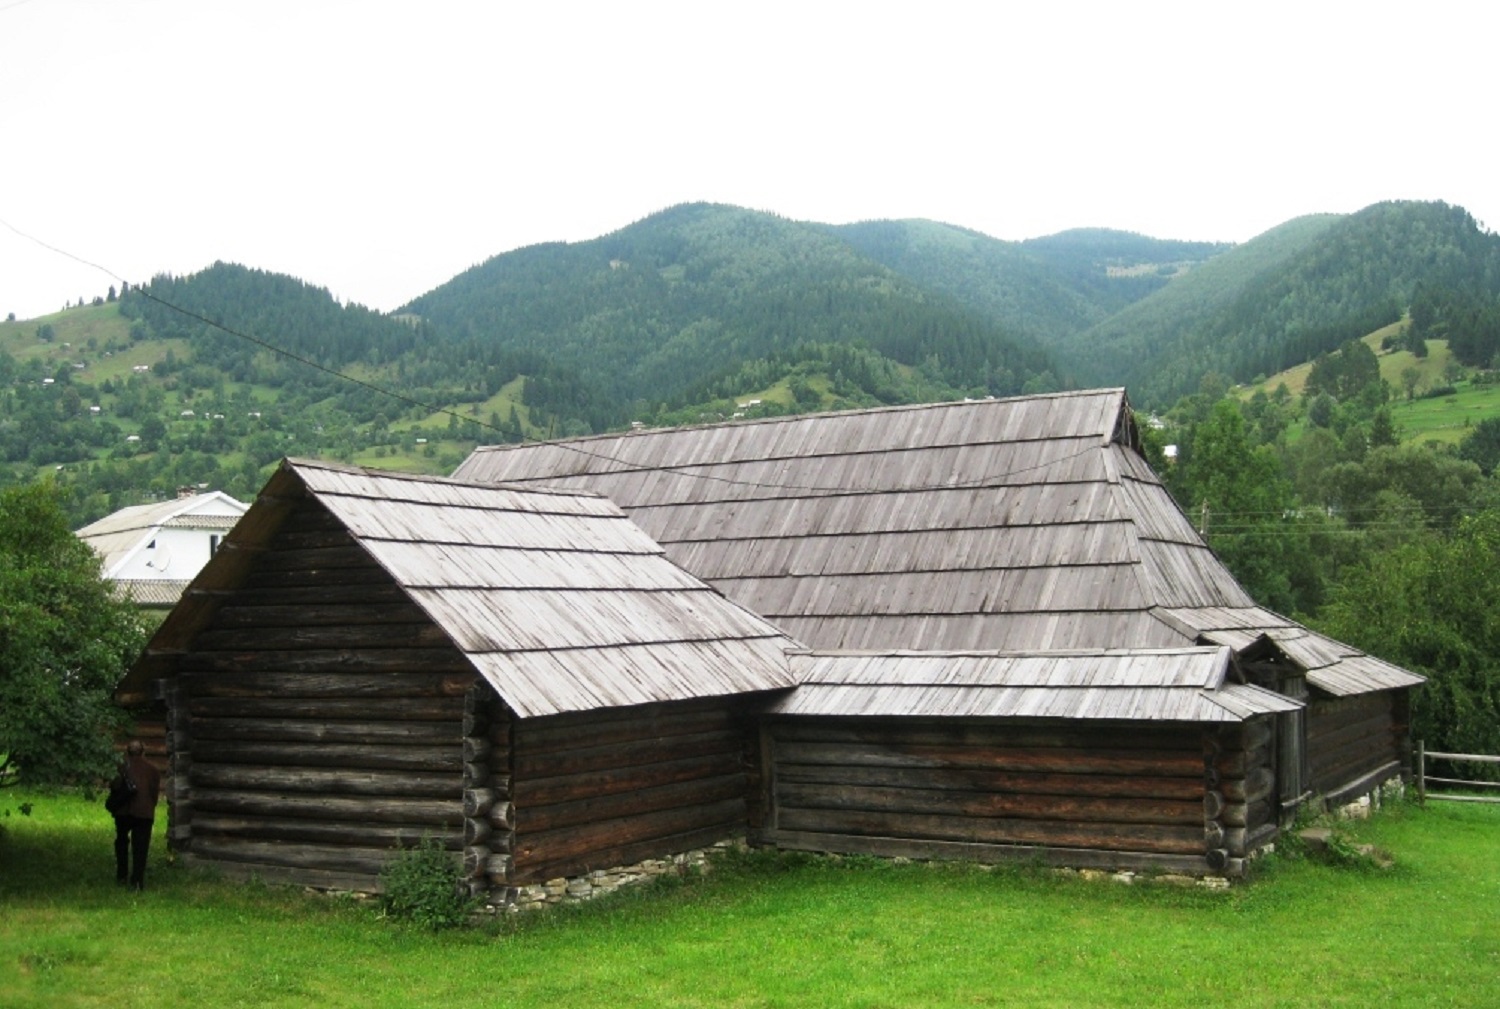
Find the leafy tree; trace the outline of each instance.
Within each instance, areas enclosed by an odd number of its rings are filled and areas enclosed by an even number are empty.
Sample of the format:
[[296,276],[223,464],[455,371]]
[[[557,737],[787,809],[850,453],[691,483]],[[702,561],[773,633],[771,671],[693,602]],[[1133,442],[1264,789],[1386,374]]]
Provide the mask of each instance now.
[[1431,747],[1452,752],[1500,753],[1500,612],[1493,603],[1500,593],[1500,511],[1488,510],[1461,521],[1450,536],[1431,536],[1371,554],[1366,565],[1349,574],[1319,623],[1329,634],[1428,676],[1428,684],[1417,694],[1413,711],[1413,734]]
[[1322,585],[1310,563],[1305,534],[1299,527],[1292,505],[1291,489],[1272,450],[1267,447],[1252,448],[1243,417],[1233,400],[1221,400],[1196,432],[1185,481],[1190,515],[1207,515],[1207,536],[1210,546],[1250,594],[1261,603],[1284,612],[1295,613],[1316,606],[1321,599]]
[[46,785],[88,780],[105,774],[113,762],[113,737],[122,726],[123,714],[112,702],[111,692],[142,646],[145,635],[134,608],[101,580],[98,557],[69,530],[56,491],[48,484],[34,484],[0,491],[0,784]]
[[1500,463],[1500,418],[1488,418],[1477,423],[1459,444],[1458,454],[1460,458],[1477,464],[1486,476],[1493,474]]

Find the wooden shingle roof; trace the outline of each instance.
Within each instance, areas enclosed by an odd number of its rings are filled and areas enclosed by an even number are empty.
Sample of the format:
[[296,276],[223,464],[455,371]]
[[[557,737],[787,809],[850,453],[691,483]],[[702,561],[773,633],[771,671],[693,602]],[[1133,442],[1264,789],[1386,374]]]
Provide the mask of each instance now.
[[[677,563],[813,648],[837,650],[978,650],[1012,652],[1086,649],[1175,648],[1199,644],[1223,613],[1240,615],[1249,630],[1297,626],[1256,606],[1198,535],[1141,455],[1133,417],[1122,388],[1049,395],[899,407],[603,436],[531,445],[481,447],[454,474],[464,480],[595,491],[618,503]],[[1390,688],[1392,679],[1341,659],[1320,675],[1350,692]]]
[[250,556],[272,538],[288,502],[313,497],[429,617],[520,717],[791,687],[785,651],[792,644],[783,633],[681,569],[610,501],[589,493],[501,488],[433,477],[418,477],[311,461],[287,460],[147,648],[164,655],[187,644],[217,598],[231,593]]
[[793,670],[800,684],[796,691],[777,700],[771,710],[780,714],[848,716],[1005,717],[1150,721],[1234,722],[1258,715],[1297,710],[1302,703],[1264,689],[1230,680],[1232,653],[1226,645],[1175,649],[1145,649],[1017,654],[972,652],[872,653],[816,652],[793,654]]

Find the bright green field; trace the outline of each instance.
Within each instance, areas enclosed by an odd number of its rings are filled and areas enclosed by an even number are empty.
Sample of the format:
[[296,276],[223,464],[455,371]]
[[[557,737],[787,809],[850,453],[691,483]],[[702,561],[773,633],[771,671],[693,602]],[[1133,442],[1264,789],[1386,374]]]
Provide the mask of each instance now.
[[738,1006],[1237,1006],[1494,1006],[1500,985],[1500,807],[1398,807],[1352,830],[1394,853],[1398,867],[1389,871],[1336,868],[1299,860],[1272,860],[1259,879],[1225,894],[1158,884],[1087,882],[1033,871],[747,857],[698,879],[501,926],[430,935],[383,921],[369,904],[214,881],[155,861],[142,896],[122,891],[112,881],[110,834],[102,810],[77,799],[37,799],[34,817],[9,816],[0,853],[0,999],[5,1007],[134,1006]]

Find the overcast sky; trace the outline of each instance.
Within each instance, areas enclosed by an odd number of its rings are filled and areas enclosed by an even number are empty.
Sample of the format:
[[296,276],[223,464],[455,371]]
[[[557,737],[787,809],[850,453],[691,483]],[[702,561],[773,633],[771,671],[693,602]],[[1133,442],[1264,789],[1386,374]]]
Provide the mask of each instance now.
[[1383,199],[1443,199],[1500,228],[1495,52],[1500,6],[1487,3],[940,3],[546,3],[332,0],[0,0],[0,312],[28,319],[105,292],[115,278],[21,236],[17,231],[136,283],[163,271],[186,275],[221,259],[296,276],[374,309],[391,310],[489,257],[530,243],[595,238],[676,203],[708,199],[825,223],[921,216],[1016,240],[1091,225],[1172,238],[1244,241],[1298,214],[1353,211]]

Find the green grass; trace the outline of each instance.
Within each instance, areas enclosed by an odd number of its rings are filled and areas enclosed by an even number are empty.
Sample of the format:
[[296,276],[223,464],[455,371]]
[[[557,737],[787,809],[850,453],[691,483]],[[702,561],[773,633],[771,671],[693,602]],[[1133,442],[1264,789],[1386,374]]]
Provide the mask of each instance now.
[[158,840],[145,894],[133,895],[113,885],[109,826],[101,808],[76,798],[33,797],[33,817],[8,817],[0,857],[0,1004],[17,1007],[190,1005],[235,1006],[1031,1006],[1493,1006],[1500,966],[1500,808],[1468,806],[1399,807],[1351,830],[1395,854],[1397,869],[1380,873],[1274,858],[1258,880],[1227,893],[1060,878],[1041,872],[759,856],[745,856],[701,879],[475,929],[432,934],[382,921],[372,904],[254,886],[236,886],[165,864]]

